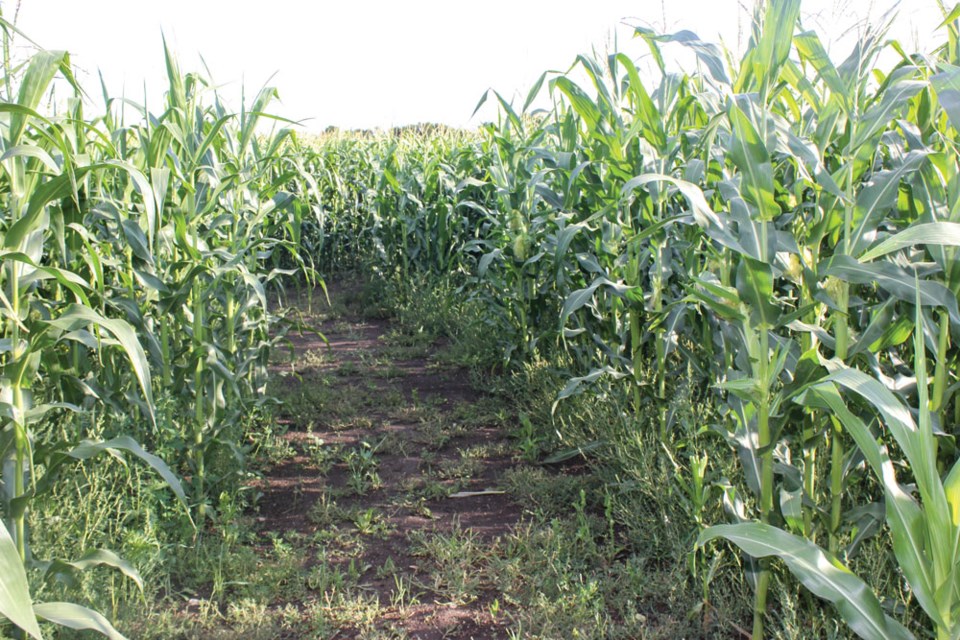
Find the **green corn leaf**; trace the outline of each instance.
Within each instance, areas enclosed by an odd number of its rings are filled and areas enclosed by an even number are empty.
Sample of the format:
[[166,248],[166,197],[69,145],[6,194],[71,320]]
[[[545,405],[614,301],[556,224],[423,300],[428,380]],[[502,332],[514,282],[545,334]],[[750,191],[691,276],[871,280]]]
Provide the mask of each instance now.
[[802,139],[795,134],[788,131],[787,138],[790,151],[802,161],[817,183],[823,190],[842,201],[846,201],[846,196],[820,160],[818,151],[813,143]]
[[162,37],[169,88],[167,98],[172,108],[182,110],[187,108],[186,92],[182,74],[179,68],[178,62],[175,55],[172,50],[168,45],[164,33]]
[[624,378],[627,374],[609,367],[603,367],[591,371],[587,375],[570,379],[558,395],[553,407],[554,412],[560,401],[577,393],[583,384],[591,384],[604,377],[609,376],[615,379]]
[[548,74],[544,71],[538,78],[531,87],[531,88],[528,92],[527,97],[522,108],[522,112],[526,113],[529,108],[536,99],[540,92],[543,84]]
[[43,638],[36,619],[36,614],[33,607],[26,574],[15,544],[4,523],[0,521],[0,614],[6,618],[38,640]]
[[772,220],[779,212],[779,207],[774,198],[774,185],[773,170],[766,144],[748,117],[735,103],[731,102],[728,112],[732,128],[729,144],[730,158],[740,171],[743,177],[741,189],[745,200],[758,208],[762,222]]
[[583,119],[587,126],[589,131],[593,132],[597,129],[602,118],[602,114],[596,104],[578,85],[568,78],[564,77],[559,77],[551,80],[551,85],[557,87],[568,99],[576,112]]
[[245,151],[253,138],[259,118],[265,115],[269,103],[280,97],[275,87],[265,87],[260,89],[249,111],[244,111],[241,116],[241,126],[238,151]]
[[778,557],[783,560],[801,583],[817,596],[831,602],[849,627],[865,640],[911,640],[915,637],[902,625],[885,614],[879,602],[868,586],[838,560],[810,541],[763,523],[742,523],[730,525],[719,525],[708,528],[700,534],[697,544],[701,546],[716,538],[723,538],[732,542],[754,558]]
[[793,34],[799,17],[801,5],[800,0],[768,0],[763,23],[763,29],[752,60],[755,78],[764,78],[766,87],[774,86],[779,75],[780,69],[788,59],[793,40]]
[[150,183],[142,172],[129,163],[117,160],[110,160],[106,164],[111,167],[119,168],[125,171],[134,183],[140,194],[144,207],[145,219],[142,224],[147,229],[148,245],[152,246],[154,237],[158,228],[157,199]]
[[577,56],[575,65],[579,64],[587,73],[598,95],[597,105],[604,116],[618,128],[622,128],[622,121],[618,112],[614,105],[614,100],[606,84],[603,79],[603,71],[597,63],[591,58],[581,54]]
[[929,79],[936,93],[938,101],[946,113],[951,125],[960,132],[960,68],[946,63],[940,63],[940,71]]
[[219,137],[221,132],[226,125],[237,116],[233,114],[229,114],[219,118],[212,126],[201,143],[197,148],[192,159],[194,165],[200,165],[202,161],[203,157]]
[[560,322],[561,327],[566,324],[569,316],[590,302],[597,289],[604,288],[608,289],[612,294],[618,297],[624,297],[636,288],[613,282],[605,278],[601,277],[596,279],[588,287],[572,292],[564,301],[561,313]]
[[937,29],[940,29],[946,26],[950,23],[956,21],[960,18],[960,3],[957,3],[949,13],[945,13],[944,20],[938,25]]
[[54,175],[60,174],[60,167],[47,151],[40,147],[32,145],[17,145],[10,148],[0,156],[0,163],[11,158],[20,157],[32,158],[37,160],[42,164]]
[[[85,289],[89,287],[82,278],[73,272],[53,267],[42,266],[22,252],[0,250],[0,262],[9,260],[23,263],[32,267],[33,273],[21,280],[25,284],[50,279],[55,279],[64,287],[69,290],[84,304],[89,304]],[[3,295],[4,305],[9,307],[9,303]]]
[[[51,82],[58,71],[66,70],[68,79],[72,79],[69,54],[64,51],[40,51],[32,56],[25,72],[20,81],[20,87],[17,99],[17,104],[32,111],[37,109],[47,92]],[[19,144],[29,118],[25,113],[16,112],[11,115],[10,127],[8,140],[9,146]]]
[[153,398],[149,365],[144,351],[132,326],[126,321],[104,317],[94,310],[85,306],[73,304],[67,306],[58,318],[49,321],[49,324],[68,332],[85,327],[91,324],[102,328],[111,334],[120,344],[129,359],[148,405],[151,421],[155,422]]
[[789,528],[798,532],[802,532],[803,527],[802,491],[800,488],[790,491],[784,488],[780,488],[780,510]]
[[715,386],[719,389],[730,392],[747,401],[754,402],[758,400],[761,390],[759,381],[753,378],[739,378],[719,382]]
[[179,499],[186,505],[186,495],[178,478],[164,461],[155,455],[144,450],[141,445],[129,436],[120,436],[107,441],[99,442],[85,440],[68,452],[67,455],[78,460],[85,460],[105,452],[116,450],[126,451],[141,459],[162,477],[171,488]]
[[944,480],[944,489],[950,509],[950,516],[954,527],[960,527],[960,460],[957,460]]
[[804,73],[797,64],[789,59],[784,65],[781,74],[784,81],[794,88],[805,101],[810,104],[813,112],[819,114],[823,108],[823,104],[819,94],[812,82]]
[[919,169],[927,154],[924,150],[908,154],[895,170],[878,172],[873,176],[868,184],[864,186],[857,198],[853,218],[854,227],[851,231],[850,240],[850,255],[858,255],[869,245],[870,239],[876,231],[876,226],[885,219],[896,205],[900,182],[911,173]]
[[830,375],[828,379],[858,394],[873,405],[884,419],[884,423],[891,432],[906,456],[916,480],[921,497],[931,525],[935,527],[933,535],[941,535],[940,529],[946,528],[945,517],[949,510],[938,470],[935,452],[931,442],[917,426],[909,410],[879,381],[856,369],[844,368]]
[[626,197],[633,191],[648,184],[656,182],[666,182],[674,185],[687,201],[697,223],[702,227],[709,227],[724,228],[716,213],[712,210],[701,189],[695,184],[666,175],[660,174],[643,174],[626,181],[621,189],[621,196]]
[[851,138],[847,154],[854,157],[861,147],[889,125],[907,106],[908,101],[928,85],[924,82],[903,80],[886,88],[878,104],[871,107],[863,116],[855,131],[855,135]]
[[665,73],[665,63],[661,52],[657,43],[660,35],[651,29],[644,27],[636,27],[634,31],[634,36],[643,39],[647,44],[661,74]]
[[519,115],[515,111],[510,103],[498,92],[494,91],[495,96],[502,109],[508,114],[508,118],[517,131],[522,131],[523,127],[523,123]]
[[915,224],[875,245],[869,250],[860,256],[860,262],[866,262],[903,249],[918,245],[928,245],[960,247],[960,223],[950,222],[932,222]]
[[830,374],[827,379],[860,395],[880,411],[888,428],[909,459],[919,461],[921,454],[916,445],[916,424],[908,409],[904,407],[892,392],[876,379],[858,370],[846,367]]
[[848,111],[848,97],[851,89],[845,85],[833,63],[830,59],[818,35],[810,30],[794,36],[794,41],[801,59],[809,63],[817,72],[819,76],[827,85],[832,93]]
[[123,219],[120,224],[124,237],[134,256],[149,265],[153,265],[153,257],[150,251],[148,241],[139,225],[134,221],[127,219]]
[[741,300],[749,306],[751,320],[755,325],[769,328],[775,326],[779,317],[779,309],[775,302],[773,286],[773,273],[770,265],[747,257],[741,257],[737,270],[736,286]]
[[601,281],[597,280],[588,287],[571,292],[564,301],[560,318],[560,327],[565,325],[569,316],[590,302],[593,298],[594,293],[601,285]]
[[[874,311],[869,323],[858,338],[850,352],[851,355],[869,350],[876,350],[879,346],[879,342],[889,329],[894,319],[895,305],[895,300],[891,298],[881,305]],[[912,333],[912,323],[910,323],[910,330]]]
[[8,229],[4,239],[4,247],[8,249],[19,249],[35,230],[44,208],[52,202],[74,196],[77,182],[89,173],[113,167],[121,168],[127,171],[144,197],[144,203],[149,225],[154,226],[156,218],[155,202],[150,185],[139,171],[127,163],[112,160],[107,162],[74,168],[72,173],[58,175],[39,185],[31,195],[26,212]]
[[471,118],[475,116],[486,102],[492,89],[487,89],[481,96],[472,113],[471,114]]
[[104,168],[109,165],[103,164],[75,168],[72,175],[59,175],[39,185],[31,195],[26,212],[9,227],[4,238],[4,247],[8,249],[19,249],[26,239],[35,229],[44,208],[51,202],[72,196],[74,192],[76,181],[92,171]]
[[[887,455],[886,451],[859,418],[849,411],[832,383],[826,383],[813,389],[804,403],[811,407],[810,399],[815,398],[835,415],[854,439],[873,471],[884,487],[886,519],[892,534],[894,553],[900,567],[921,606],[936,623],[943,623],[938,607],[928,539],[930,532],[924,512],[911,495],[904,490],[897,481],[894,468]],[[891,402],[889,393],[881,387],[866,391],[866,398],[876,397],[882,406],[889,406],[888,411],[903,414],[903,408],[897,409]],[[902,428],[897,419],[888,419],[886,425],[894,425],[894,434],[909,440],[901,433]]]
[[118,570],[133,581],[143,591],[143,580],[139,573],[130,563],[109,550],[105,549],[97,549],[86,552],[80,559],[71,562],[63,561],[53,561],[45,572],[48,577],[60,571],[83,571],[89,568],[99,566],[108,566]]
[[643,134],[656,149],[663,149],[667,141],[663,118],[654,104],[646,90],[635,65],[629,57],[623,54],[617,54],[616,59],[627,71],[628,82],[627,90],[639,107],[638,115],[644,126]]
[[729,78],[725,70],[720,48],[713,44],[702,41],[696,34],[688,30],[684,30],[662,38],[663,42],[676,42],[692,50],[701,64],[705,66],[714,80],[723,84],[730,84]]
[[821,275],[834,276],[850,283],[865,285],[877,285],[899,299],[910,303],[914,303],[918,290],[920,295],[920,303],[925,306],[939,306],[947,309],[952,323],[960,327],[960,314],[956,298],[952,292],[940,283],[931,281],[917,281],[915,277],[896,265],[884,262],[863,263],[848,255],[842,254],[834,256],[821,264],[818,270]]
[[104,616],[90,609],[73,603],[62,602],[41,603],[34,606],[37,616],[61,626],[77,630],[91,630],[97,632],[111,640],[126,640],[125,636],[119,633]]

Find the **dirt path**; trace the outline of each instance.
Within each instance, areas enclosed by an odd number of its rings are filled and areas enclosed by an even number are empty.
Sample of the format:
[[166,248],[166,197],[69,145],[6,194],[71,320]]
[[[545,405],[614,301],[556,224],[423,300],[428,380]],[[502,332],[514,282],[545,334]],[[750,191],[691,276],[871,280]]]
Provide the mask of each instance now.
[[348,292],[336,292],[333,311],[307,319],[328,339],[306,334],[292,335],[293,362],[276,366],[275,376],[285,405],[280,416],[286,431],[267,452],[254,528],[264,539],[311,540],[310,558],[304,562],[307,589],[321,594],[321,608],[329,623],[321,638],[384,637],[483,639],[505,637],[498,594],[472,570],[458,546],[494,544],[519,522],[523,509],[503,491],[504,477],[519,464],[502,427],[508,418],[495,400],[476,391],[466,370],[443,364],[441,346],[430,336],[402,330],[388,320],[361,318],[351,306]]
[[257,474],[239,503],[227,493],[216,506],[218,519],[207,524],[192,547],[176,550],[176,571],[164,600],[129,624],[131,637],[153,640],[293,640],[569,640],[660,640],[737,637],[728,623],[716,634],[691,594],[687,556],[690,544],[679,538],[651,535],[644,522],[666,516],[647,506],[656,500],[617,503],[617,493],[635,490],[629,479],[614,486],[578,458],[558,466],[537,464],[546,423],[554,384],[538,386],[517,380],[522,405],[478,391],[467,369],[456,366],[456,346],[412,326],[361,314],[372,305],[348,291],[331,292],[332,307],[316,299],[304,322],[319,329],[328,340],[307,333],[290,335],[290,355],[275,359],[272,386],[284,404],[250,434]]

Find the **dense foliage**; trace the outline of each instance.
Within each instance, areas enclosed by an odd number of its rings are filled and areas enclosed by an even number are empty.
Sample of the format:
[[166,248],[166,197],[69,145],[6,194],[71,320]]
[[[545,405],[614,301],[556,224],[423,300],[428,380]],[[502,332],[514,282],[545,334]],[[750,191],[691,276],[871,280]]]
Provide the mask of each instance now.
[[[172,54],[166,53],[170,85],[163,112],[128,125],[118,116],[124,110],[106,94],[107,114],[87,120],[67,53],[41,50],[19,67],[8,64],[3,93],[0,198],[7,213],[2,222],[2,375],[0,379],[2,490],[6,527],[0,527],[1,613],[32,636],[40,637],[36,617],[76,628],[92,628],[116,636],[106,618],[72,603],[30,603],[24,567],[38,568],[51,583],[70,583],[77,572],[95,565],[112,565],[140,585],[138,571],[107,549],[76,549],[76,557],[39,559],[31,554],[29,526],[33,505],[55,490],[66,467],[102,454],[137,457],[159,473],[182,504],[180,515],[200,522],[213,515],[209,499],[236,488],[243,476],[243,420],[264,403],[270,346],[283,336],[280,316],[270,307],[270,289],[280,276],[293,274],[290,264],[310,281],[313,271],[299,259],[296,240],[304,210],[285,186],[299,172],[286,129],[265,137],[256,129],[276,91],[266,87],[239,113],[230,113],[201,75],[181,73]],[[64,110],[47,116],[38,112],[57,74],[77,91]]]
[[[780,557],[801,583],[832,604],[854,632],[866,638],[911,637],[911,633],[848,567],[867,538],[887,535],[890,558],[938,638],[956,637],[959,579],[955,424],[960,416],[956,379],[958,316],[957,241],[958,34],[955,14],[946,17],[947,41],[930,56],[908,55],[880,29],[870,30],[840,64],[831,60],[817,34],[799,26],[800,0],[769,2],[757,13],[748,51],[737,64],[687,31],[668,36],[638,29],[656,64],[652,82],[625,54],[579,58],[575,68],[590,84],[579,85],[570,74],[541,77],[521,110],[501,99],[501,120],[484,128],[479,141],[450,148],[448,137],[410,147],[406,139],[321,142],[307,166],[331,168],[354,195],[331,191],[349,205],[319,230],[327,243],[357,245],[371,264],[404,280],[413,269],[456,281],[463,298],[473,300],[506,362],[552,359],[569,372],[559,402],[586,392],[629,396],[640,429],[656,429],[665,442],[678,429],[673,380],[693,378],[718,417],[709,426],[739,457],[739,478],[719,480],[702,458],[691,458],[682,482],[696,508],[694,527],[713,502],[724,504],[728,523],[703,528],[698,544],[725,537],[755,559],[746,563],[756,592],[754,637],[762,637],[772,557]],[[687,47],[697,56],[696,71],[676,74],[664,63],[666,47]],[[550,92],[552,111],[525,113],[540,92]],[[898,55],[891,69],[879,69],[876,60],[887,49]],[[362,168],[340,165],[347,148]],[[593,451],[608,446],[601,429]]]

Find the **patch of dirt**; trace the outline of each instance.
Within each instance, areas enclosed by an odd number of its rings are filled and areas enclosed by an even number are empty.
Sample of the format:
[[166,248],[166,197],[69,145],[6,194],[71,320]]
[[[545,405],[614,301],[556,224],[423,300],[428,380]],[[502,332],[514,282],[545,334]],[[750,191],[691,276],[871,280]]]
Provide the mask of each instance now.
[[[509,533],[521,518],[523,509],[500,490],[502,474],[517,465],[503,430],[473,409],[484,397],[471,385],[467,371],[438,365],[432,357],[438,345],[407,349],[416,357],[403,358],[404,349],[389,337],[394,327],[388,320],[362,318],[351,314],[321,320],[315,327],[326,339],[310,332],[291,334],[292,361],[274,363],[273,370],[288,394],[309,391],[309,385],[322,385],[327,398],[340,398],[344,406],[335,409],[349,417],[336,420],[322,403],[307,415],[288,413],[283,438],[295,453],[265,471],[255,487],[261,494],[255,515],[256,527],[266,538],[267,532],[298,532],[306,537],[335,528],[357,535],[364,544],[346,551],[333,543],[314,554],[339,567],[360,567],[359,585],[377,596],[381,605],[377,628],[401,628],[407,637],[423,639],[493,639],[506,635],[490,611],[495,594],[481,590],[470,603],[456,603],[431,589],[423,559],[413,555],[411,539],[420,534],[470,533],[481,543]],[[398,586],[408,583],[418,596],[413,603],[397,605]],[[345,626],[335,638],[358,637],[358,630]],[[324,521],[322,507],[335,502],[330,521]],[[348,296],[350,291],[331,291],[332,300]],[[390,575],[378,575],[377,568],[396,567]],[[311,446],[321,453],[309,455]],[[323,470],[319,465],[328,451]],[[314,299],[315,308],[326,307]]]

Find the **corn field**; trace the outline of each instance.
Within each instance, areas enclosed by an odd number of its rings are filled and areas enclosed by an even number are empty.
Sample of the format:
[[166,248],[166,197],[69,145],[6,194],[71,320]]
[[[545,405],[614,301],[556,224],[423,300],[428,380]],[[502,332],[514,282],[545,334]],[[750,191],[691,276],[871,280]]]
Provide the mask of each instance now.
[[[238,114],[226,111],[212,87],[198,74],[182,74],[171,51],[165,52],[170,85],[162,116],[147,114],[133,125],[122,120],[108,95],[104,116],[88,120],[66,52],[39,51],[17,68],[7,64],[3,100],[3,202],[2,301],[3,315],[2,435],[0,441],[5,527],[0,527],[1,584],[0,613],[30,636],[40,638],[37,619],[119,636],[104,616],[71,603],[30,602],[25,569],[40,569],[48,580],[65,580],[91,566],[109,565],[140,584],[136,569],[108,549],[81,550],[76,558],[38,560],[31,552],[28,522],[32,504],[56,486],[60,472],[68,465],[100,455],[136,457],[159,473],[187,516],[199,521],[209,515],[209,498],[237,484],[245,453],[237,419],[265,403],[266,368],[271,346],[282,337],[283,319],[268,302],[280,279],[296,272],[311,282],[315,272],[298,251],[297,239],[306,211],[288,187],[299,170],[287,128],[268,136],[254,133],[276,91],[266,87]],[[78,92],[63,111],[43,116],[39,110],[56,75]],[[164,459],[148,451],[165,451]]]
[[[685,31],[668,35],[637,28],[652,63],[648,70],[623,53],[577,58],[574,74],[543,74],[520,106],[491,91],[501,115],[476,133],[439,129],[297,138],[281,119],[266,115],[276,91],[265,87],[235,114],[202,75],[182,73],[172,52],[165,52],[170,85],[161,111],[126,122],[104,87],[105,114],[88,117],[66,52],[39,51],[18,67],[7,63],[0,119],[3,218],[0,440],[4,526],[0,528],[0,613],[27,636],[41,638],[37,619],[120,637],[105,616],[72,603],[32,601],[27,572],[55,581],[104,564],[138,584],[138,569],[108,549],[78,549],[76,558],[37,559],[30,549],[31,509],[67,466],[101,455],[130,458],[158,473],[182,514],[198,526],[217,517],[216,496],[239,486],[246,454],[240,416],[270,409],[268,359],[295,322],[278,303],[288,286],[318,286],[349,271],[365,270],[405,291],[416,279],[449,283],[484,327],[502,372],[542,359],[563,370],[566,382],[556,390],[555,412],[589,394],[621,402],[634,428],[670,444],[662,455],[681,459],[675,488],[688,499],[692,572],[702,581],[713,556],[733,548],[754,595],[752,638],[764,638],[771,579],[789,574],[860,638],[960,638],[960,468],[957,464],[960,249],[960,8],[944,12],[943,43],[929,55],[909,54],[876,24],[843,60],[831,59],[817,33],[802,28],[799,0],[770,0],[757,9],[747,52],[740,58]],[[697,425],[712,453],[686,456],[675,398],[679,379],[692,381],[697,401],[711,407],[709,424]],[[882,544],[890,576],[857,575],[850,567],[870,540]],[[66,109],[48,113],[44,101],[55,76],[74,88]],[[696,55],[695,70],[679,74],[665,62],[681,47]],[[596,440],[571,445],[614,464],[600,426]],[[902,584],[909,616],[875,588],[879,582]],[[718,458],[730,460],[737,477],[720,477]],[[897,61],[881,69],[880,55],[893,51]],[[546,95],[550,109],[530,109]]]

